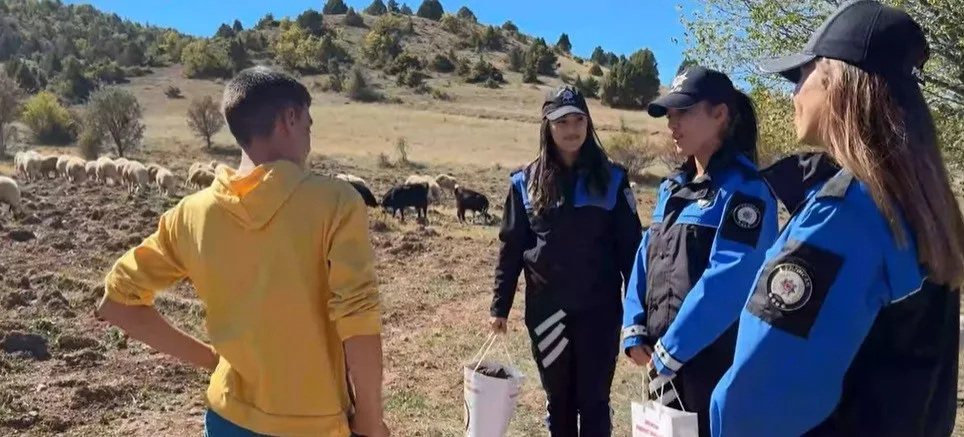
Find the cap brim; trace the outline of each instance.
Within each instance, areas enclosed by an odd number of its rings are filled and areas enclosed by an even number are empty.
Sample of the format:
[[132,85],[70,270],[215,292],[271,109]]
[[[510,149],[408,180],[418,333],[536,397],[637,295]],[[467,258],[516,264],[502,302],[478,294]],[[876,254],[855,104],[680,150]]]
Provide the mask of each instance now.
[[579,114],[586,115],[586,112],[579,108],[575,106],[564,106],[550,112],[546,114],[546,118],[552,121],[557,120],[562,117],[571,114]]
[[668,111],[668,108],[681,109],[689,108],[699,103],[698,99],[692,95],[679,93],[670,93],[659,98],[650,103],[647,107],[647,111],[651,117],[657,118],[665,116]]
[[791,82],[796,83],[800,80],[802,67],[816,58],[817,55],[801,53],[781,57],[767,59],[756,62],[756,67],[759,72],[765,74],[778,74]]

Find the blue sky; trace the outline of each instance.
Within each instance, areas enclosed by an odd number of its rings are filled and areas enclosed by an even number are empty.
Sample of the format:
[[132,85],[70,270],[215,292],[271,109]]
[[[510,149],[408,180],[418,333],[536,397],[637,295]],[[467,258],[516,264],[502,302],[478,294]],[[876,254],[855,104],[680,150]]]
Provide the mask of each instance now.
[[[682,57],[683,47],[675,45],[671,39],[675,37],[682,42],[683,29],[675,6],[681,2],[689,4],[690,0],[442,0],[443,7],[449,12],[454,12],[463,5],[468,6],[482,23],[498,25],[510,19],[526,34],[544,37],[549,44],[554,44],[562,32],[569,33],[575,55],[588,57],[597,44],[606,50],[627,55],[640,48],[649,48],[656,54],[662,83],[670,83]],[[246,28],[254,25],[265,13],[272,12],[277,19],[286,16],[295,17],[308,8],[321,10],[325,0],[166,0],[150,1],[128,0],[68,0],[64,3],[89,3],[102,10],[116,13],[123,18],[177,29],[182,32],[199,36],[211,37],[222,22],[232,23],[237,17]],[[372,0],[344,0],[349,5],[361,10]],[[416,10],[422,0],[398,0]]]

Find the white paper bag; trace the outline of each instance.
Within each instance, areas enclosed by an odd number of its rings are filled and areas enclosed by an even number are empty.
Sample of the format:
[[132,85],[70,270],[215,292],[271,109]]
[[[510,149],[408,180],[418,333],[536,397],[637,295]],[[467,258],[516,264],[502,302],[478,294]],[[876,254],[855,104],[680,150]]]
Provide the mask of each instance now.
[[[648,391],[649,393],[648,371],[643,376],[643,402],[632,402],[631,408],[632,420],[632,437],[699,437],[699,424],[697,414],[679,410],[665,406],[657,401],[649,400]],[[673,381],[668,381],[671,386]],[[663,397],[661,393],[658,399]]]
[[677,410],[660,404],[654,401],[645,401],[641,403],[637,402],[632,402],[633,437],[698,437],[698,421],[697,414]]
[[[517,406],[519,393],[524,379],[522,372],[513,364],[507,364],[483,359],[496,339],[493,333],[484,344],[477,357],[463,366],[465,419],[465,437],[504,437]],[[483,367],[504,370],[509,377],[505,379],[480,374],[476,370]]]

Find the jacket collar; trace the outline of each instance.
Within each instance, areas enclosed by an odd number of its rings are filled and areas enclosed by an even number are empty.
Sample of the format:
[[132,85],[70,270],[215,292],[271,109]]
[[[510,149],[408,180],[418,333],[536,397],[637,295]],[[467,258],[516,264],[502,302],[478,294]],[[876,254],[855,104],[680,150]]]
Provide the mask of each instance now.
[[853,174],[847,170],[841,168],[830,155],[824,152],[806,152],[788,156],[761,170],[760,174],[768,184],[776,197],[780,200],[791,214],[795,213],[806,200],[814,187],[824,184],[816,196],[821,197],[843,197],[853,178]]

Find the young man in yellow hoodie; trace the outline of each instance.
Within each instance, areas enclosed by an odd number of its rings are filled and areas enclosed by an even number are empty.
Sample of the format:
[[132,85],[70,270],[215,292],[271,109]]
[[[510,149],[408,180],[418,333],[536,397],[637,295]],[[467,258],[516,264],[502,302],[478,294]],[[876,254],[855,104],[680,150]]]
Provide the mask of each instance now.
[[[219,168],[212,186],[186,197],[161,216],[157,231],[119,258],[105,278],[106,290],[97,315],[157,350],[213,372],[206,396],[209,408],[205,420],[206,436],[248,436],[381,437],[390,435],[383,421],[381,391],[382,377],[381,324],[366,206],[350,184],[313,175],[304,168],[310,149],[310,95],[305,87],[289,76],[260,66],[240,72],[225,88],[222,107],[228,126],[243,151],[240,169]],[[205,324],[212,344],[207,345],[170,325],[152,306],[155,294],[188,277],[206,306]],[[355,391],[352,401],[347,375]]]

